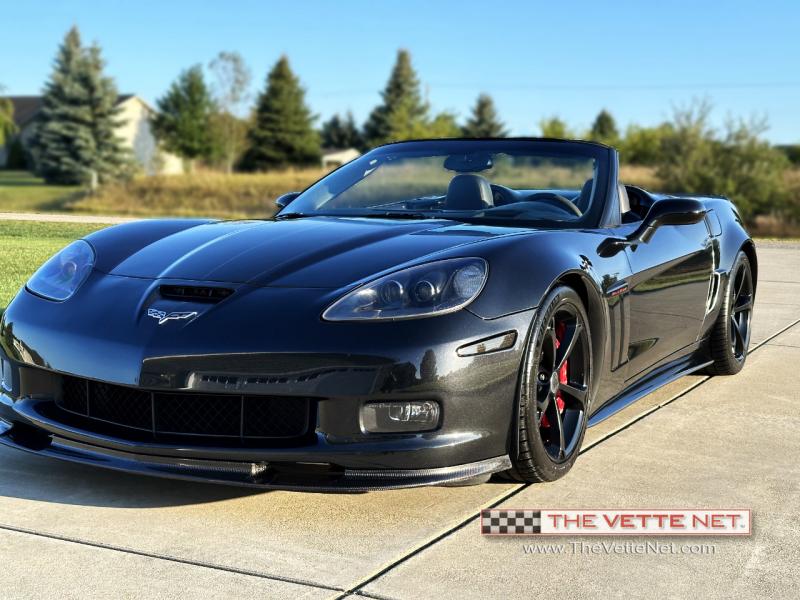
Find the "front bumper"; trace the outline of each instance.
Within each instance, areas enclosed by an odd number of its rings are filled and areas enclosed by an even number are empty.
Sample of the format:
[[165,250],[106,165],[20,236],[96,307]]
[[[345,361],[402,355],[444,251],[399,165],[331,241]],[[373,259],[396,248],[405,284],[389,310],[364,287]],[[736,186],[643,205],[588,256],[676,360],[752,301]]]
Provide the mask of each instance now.
[[[4,315],[0,357],[7,356],[14,365],[13,389],[0,395],[0,418],[3,422],[0,444],[51,457],[135,473],[269,488],[358,491],[452,483],[508,469],[518,373],[532,310],[488,321],[465,311],[439,318],[384,324],[328,324],[299,317],[270,323],[271,331],[254,331],[226,324],[239,335],[213,336],[223,324],[170,329],[170,336],[154,337],[150,321],[138,322],[134,330],[100,328],[93,331],[70,316],[67,304],[55,306],[22,293]],[[133,388],[172,393],[251,394],[315,398],[317,408],[310,434],[302,443],[243,447],[202,443],[131,439],[52,418],[62,373]],[[442,409],[441,423],[436,430],[422,433],[365,434],[358,415],[367,401],[436,400]],[[518,332],[513,348],[477,356],[461,357],[456,350],[466,344],[508,331]],[[258,390],[236,387],[247,378],[259,379]],[[290,334],[302,325],[304,336]],[[246,352],[229,347],[235,343]]]
[[185,459],[120,451],[90,444],[54,434],[43,436],[0,419],[0,444],[20,450],[52,458],[124,472],[166,478],[268,489],[277,489],[293,491],[341,492],[361,492],[458,483],[511,468],[508,455],[457,466],[423,469],[347,469],[328,471],[310,468],[306,465],[271,464],[267,462],[243,462],[216,460]]

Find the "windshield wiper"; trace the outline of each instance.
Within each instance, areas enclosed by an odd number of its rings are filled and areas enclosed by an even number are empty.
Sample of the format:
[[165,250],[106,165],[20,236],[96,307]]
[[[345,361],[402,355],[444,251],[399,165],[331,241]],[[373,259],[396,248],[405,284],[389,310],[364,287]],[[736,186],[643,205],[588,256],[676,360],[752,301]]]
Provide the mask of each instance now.
[[275,216],[275,220],[291,220],[303,218],[320,217],[363,218],[388,219],[435,219],[440,217],[420,212],[396,211],[379,211],[381,212],[358,213],[308,213],[294,212],[286,213]]
[[290,220],[311,217],[316,216],[316,215],[298,212],[289,212],[291,213],[280,214],[273,217],[277,220]]
[[349,216],[357,218],[385,218],[392,219],[396,218],[399,219],[434,219],[439,217],[419,212],[395,211],[380,211],[382,212],[377,212],[348,215],[342,215],[345,216]]

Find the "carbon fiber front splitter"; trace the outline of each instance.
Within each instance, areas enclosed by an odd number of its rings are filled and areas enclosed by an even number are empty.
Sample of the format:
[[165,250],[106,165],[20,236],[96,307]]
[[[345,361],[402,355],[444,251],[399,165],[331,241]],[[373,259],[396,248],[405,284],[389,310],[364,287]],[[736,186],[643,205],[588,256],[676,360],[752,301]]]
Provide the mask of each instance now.
[[472,463],[448,467],[406,470],[392,469],[326,469],[323,465],[303,464],[273,464],[265,462],[239,462],[163,457],[122,452],[54,435],[46,436],[32,435],[28,428],[12,425],[0,419],[0,444],[42,456],[130,473],[211,483],[281,490],[315,492],[359,492],[450,484],[456,484],[511,468],[509,456],[496,457]]

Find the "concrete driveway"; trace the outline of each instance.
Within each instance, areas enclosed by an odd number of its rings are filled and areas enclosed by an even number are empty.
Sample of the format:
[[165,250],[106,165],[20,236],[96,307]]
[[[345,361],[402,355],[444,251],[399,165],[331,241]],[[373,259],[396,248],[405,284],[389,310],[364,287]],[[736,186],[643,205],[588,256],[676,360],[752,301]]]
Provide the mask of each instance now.
[[[686,377],[649,396],[588,432],[582,455],[569,476],[555,483],[529,486],[498,482],[468,488],[435,488],[352,495],[334,495],[244,491],[239,489],[155,480],[60,463],[4,449],[0,453],[0,597],[62,598],[111,597],[335,598],[348,596],[373,598],[587,596],[625,597],[650,592],[656,597],[800,597],[800,526],[800,411],[800,249],[794,244],[760,244],[760,279],[750,359],[741,375],[726,378]],[[751,538],[691,540],[714,546],[713,554],[632,555],[578,552],[559,555],[526,552],[523,545],[543,542],[536,538],[483,538],[479,534],[476,516],[481,508],[493,506],[530,507],[684,507],[703,508],[752,507],[755,531]]]

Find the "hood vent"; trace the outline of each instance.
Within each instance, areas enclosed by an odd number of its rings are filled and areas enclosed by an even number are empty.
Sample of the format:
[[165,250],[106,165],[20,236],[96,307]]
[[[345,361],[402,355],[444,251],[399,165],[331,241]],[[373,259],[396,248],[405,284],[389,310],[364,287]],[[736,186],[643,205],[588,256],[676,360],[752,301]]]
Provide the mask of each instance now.
[[204,286],[162,285],[159,290],[162,297],[167,299],[200,302],[218,303],[233,294],[234,290],[228,288]]

